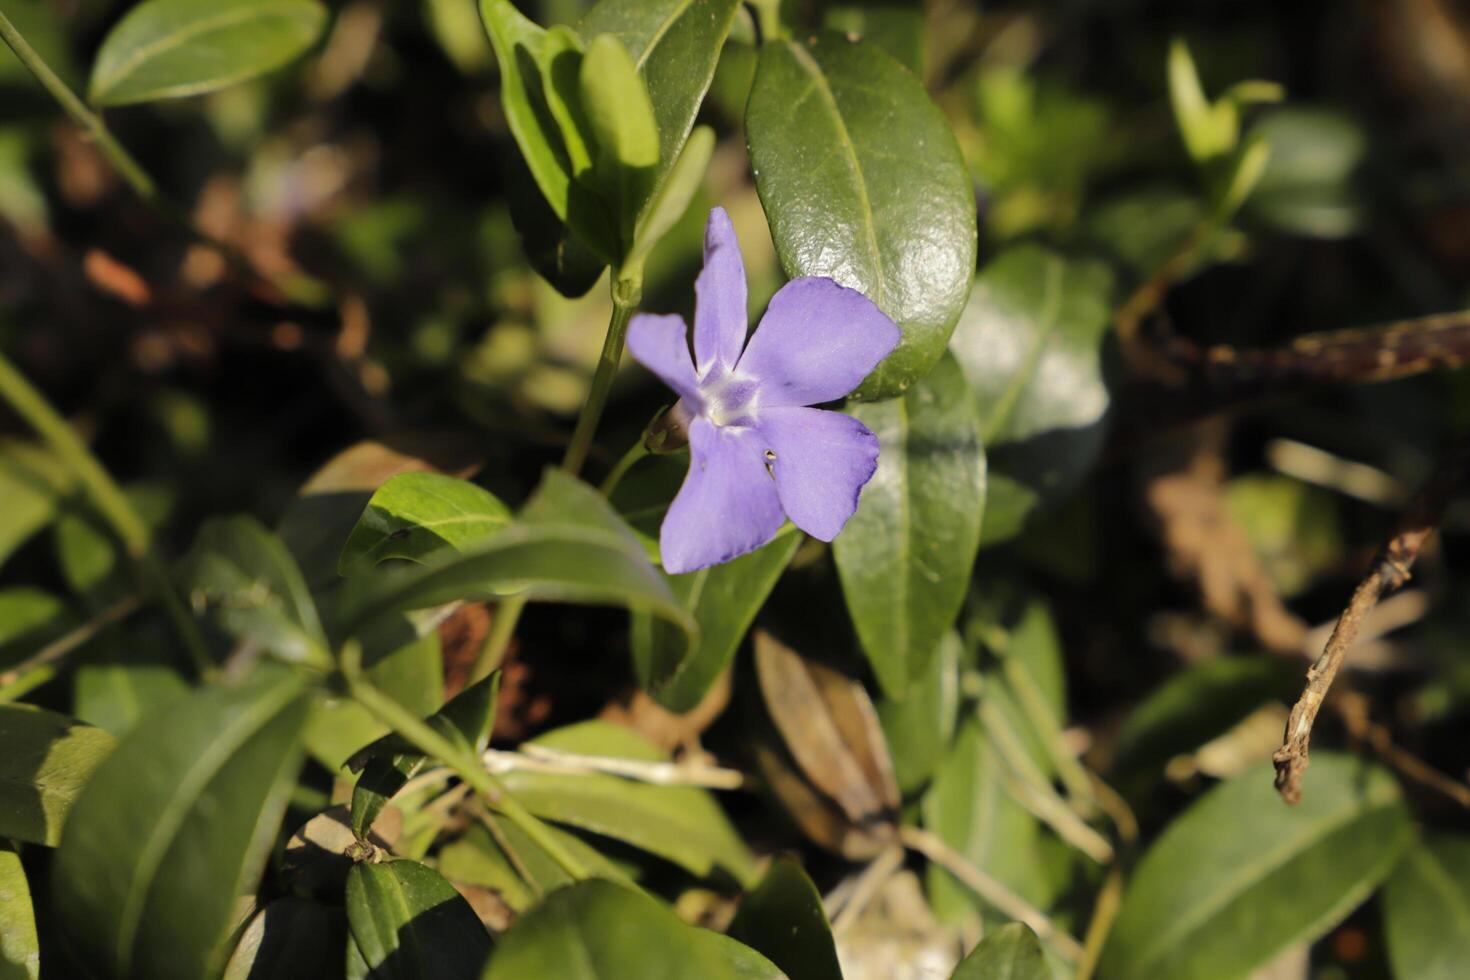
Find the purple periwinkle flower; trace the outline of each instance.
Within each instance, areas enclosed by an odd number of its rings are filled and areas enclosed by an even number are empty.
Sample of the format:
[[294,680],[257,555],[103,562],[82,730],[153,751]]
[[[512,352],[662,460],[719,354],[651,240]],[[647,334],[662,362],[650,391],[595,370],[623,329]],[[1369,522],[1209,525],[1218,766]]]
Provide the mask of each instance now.
[[763,546],[775,536],[787,517],[800,529],[825,541],[833,540],[856,510],[860,492],[876,470],[879,441],[863,424],[846,414],[809,407],[846,396],[898,345],[898,327],[864,295],[821,276],[791,280],[776,294],[747,345],[747,288],[739,245],[727,212],[715,207],[707,223],[703,269],[697,279],[692,360],[686,323],[678,315],[637,315],[631,322],[627,344],[634,357],[681,396],[675,410],[687,418],[691,461],[688,473],[662,524],[660,538],[663,566],[669,573],[684,573],[724,562]]

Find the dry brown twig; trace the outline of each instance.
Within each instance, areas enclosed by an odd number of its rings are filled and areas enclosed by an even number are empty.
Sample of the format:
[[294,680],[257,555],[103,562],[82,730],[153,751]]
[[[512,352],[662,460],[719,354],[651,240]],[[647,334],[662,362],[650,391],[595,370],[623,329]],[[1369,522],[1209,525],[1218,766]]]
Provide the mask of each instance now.
[[1293,805],[1301,800],[1301,780],[1309,764],[1309,745],[1314,722],[1337,674],[1364,621],[1381,596],[1404,585],[1410,578],[1410,570],[1438,524],[1451,495],[1464,478],[1470,459],[1470,447],[1461,447],[1445,460],[1433,478],[1422,489],[1401,520],[1397,530],[1382,549],[1367,576],[1359,584],[1332,632],[1323,652],[1308,671],[1306,688],[1290,712],[1280,749],[1272,756],[1276,766],[1276,787],[1285,801]]

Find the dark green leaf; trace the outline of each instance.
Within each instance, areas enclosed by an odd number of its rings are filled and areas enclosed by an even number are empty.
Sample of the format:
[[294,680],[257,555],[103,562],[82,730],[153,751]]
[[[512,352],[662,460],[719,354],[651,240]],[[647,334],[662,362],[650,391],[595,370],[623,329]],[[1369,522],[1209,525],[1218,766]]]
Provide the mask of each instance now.
[[25,705],[0,705],[0,796],[0,836],[55,847],[62,838],[63,826],[76,800],[100,764],[113,750],[117,742],[108,733],[56,713]]
[[951,628],[960,610],[979,543],[986,492],[986,458],[970,392],[955,360],[945,356],[919,385],[899,400],[854,406],[850,411],[879,437],[881,447],[877,473],[864,489],[857,512],[832,547],[849,611],[864,649],[883,688],[890,697],[903,697],[911,680],[922,676],[943,634]]
[[361,574],[390,557],[422,562],[438,554],[463,550],[489,538],[511,521],[510,510],[493,494],[468,481],[436,473],[404,473],[390,479],[374,493],[344,545],[338,566],[341,575]]
[[459,599],[497,600],[518,593],[532,599],[589,604],[625,605],[636,611],[646,611],[667,621],[685,635],[685,655],[697,640],[697,625],[673,594],[661,575],[650,563],[632,531],[594,490],[561,472],[552,469],[521,515],[520,521],[474,549],[420,566],[382,570],[380,574],[353,581],[358,587],[344,598],[343,620],[354,634],[387,614],[434,606]]
[[392,860],[380,864],[358,863],[347,873],[346,906],[351,938],[375,980],[476,980],[492,947],[489,935],[466,900],[437,871],[412,860]]
[[626,46],[646,84],[658,129],[659,143],[657,184],[662,184],[682,153],[701,104],[713,78],[719,56],[739,5],[737,0],[603,0],[589,10],[577,27],[585,38],[611,33]]
[[203,94],[268,73],[296,59],[316,42],[326,24],[326,9],[314,0],[148,0],[132,8],[113,28],[97,53],[88,94],[97,105],[113,106]]
[[836,949],[820,893],[797,861],[789,857],[779,857],[772,864],[756,888],[743,898],[729,930],[730,937],[760,952],[789,976],[810,980],[843,980]]
[[951,631],[942,638],[937,652],[919,678],[912,680],[903,699],[883,699],[875,706],[887,742],[899,788],[905,796],[916,792],[926,784],[944,756],[955,729],[959,704],[959,683],[958,670],[961,645],[958,634]]
[[785,976],[760,956],[719,935],[687,925],[649,896],[594,878],[557,891],[521,917],[499,941],[483,980],[524,980],[543,977],[561,980],[618,980],[635,977],[699,978],[703,980],[761,980]]
[[781,263],[788,276],[828,276],[871,297],[903,330],[900,345],[857,390],[858,398],[897,396],[930,372],[942,354],[968,295],[976,257],[976,208],[969,176],[947,122],[917,80],[878,46],[826,34],[804,43],[768,39],[763,46],[746,114],[751,165]]
[[1382,903],[1389,958],[1395,977],[1417,980],[1457,980],[1470,962],[1470,838],[1439,836],[1411,845],[1384,886]]
[[[698,623],[700,642],[694,653],[680,662],[682,638],[673,628],[640,616],[634,632],[633,655],[635,671],[641,683],[662,704],[675,712],[693,710],[725,670],[749,627],[804,537],[790,527],[769,544],[734,561],[690,573],[667,577],[673,592]],[[662,684],[650,683],[655,677],[668,677]]]
[[[516,799],[536,816],[622,841],[680,866],[699,877],[707,876],[717,865],[740,881],[749,881],[755,872],[751,855],[712,795],[704,789],[688,786],[666,786],[637,782],[603,774],[557,774],[516,770],[502,775],[503,782]],[[668,755],[631,730],[608,722],[588,721],[551,732],[532,740],[535,745],[572,753],[659,762],[668,761]]]
[[[979,724],[972,718],[962,723],[957,740],[940,766],[922,802],[923,825],[968,858],[970,862],[1036,905],[1045,909],[1052,897],[1052,886],[1044,866],[1039,823],[1010,795],[1003,763]],[[989,909],[978,896],[937,865],[931,864],[928,871],[929,896],[936,912],[944,921],[961,922],[974,910]]]
[[580,64],[579,95],[596,148],[592,175],[617,224],[617,232],[625,250],[631,249],[635,220],[652,193],[659,163],[659,135],[647,88],[625,46],[615,35],[603,34],[592,39]]
[[191,600],[196,609],[213,607],[220,625],[238,639],[251,641],[288,661],[327,666],[333,662],[313,598],[294,560],[280,540],[252,517],[243,516],[210,520],[200,530],[189,559],[187,576]]
[[984,533],[986,543],[1002,541],[1016,534],[1032,509],[1069,493],[1096,461],[1105,432],[1109,399],[1101,350],[1111,322],[1112,275],[1101,263],[1069,261],[1038,246],[1018,246],[998,257],[982,271],[950,344],[970,386],[979,409],[983,440],[991,464]]
[[1285,805],[1274,790],[1271,764],[1255,767],[1209,792],[1171,823],[1143,857],[1128,888],[1098,974],[1122,980],[1159,977],[1228,980],[1245,977],[1293,943],[1316,939],[1360,904],[1394,867],[1411,833],[1409,815],[1395,779],[1385,771],[1342,755],[1314,752],[1298,806]]
[[[347,763],[350,768],[363,770],[353,790],[351,811],[353,829],[360,837],[364,837],[387,803],[400,788],[427,764],[428,760],[401,736],[394,733],[381,738],[354,755]],[[478,756],[486,748],[493,724],[501,674],[496,671],[460,693],[427,721],[443,735],[465,750]]]
[[124,978],[196,980],[220,972],[228,955],[227,935],[236,915],[238,896],[253,892],[279,827],[301,758],[299,737],[308,709],[301,681],[282,667],[264,666],[242,684],[204,688],[135,727],[97,771],[74,808],[54,868],[53,890],[63,932],[80,959],[100,974]]
[[1046,964],[1043,952],[1036,934],[1023,923],[1010,923],[988,934],[985,938],[956,969],[950,980],[1051,980],[1052,974]]
[[347,940],[346,920],[342,909],[288,895],[271,903],[255,915],[244,932],[224,971],[223,980],[339,980],[345,975],[342,952]]
[[[495,890],[514,911],[521,912],[535,904],[541,896],[573,882],[562,867],[513,823],[490,816],[485,825],[472,825],[461,838],[439,851],[439,868],[444,875],[454,881],[483,886]],[[624,869],[596,850],[580,836],[552,824],[545,824],[546,832],[593,875],[633,887],[634,881]]]
[[24,869],[14,847],[0,839],[0,980],[40,980],[40,952],[34,911],[29,888]]

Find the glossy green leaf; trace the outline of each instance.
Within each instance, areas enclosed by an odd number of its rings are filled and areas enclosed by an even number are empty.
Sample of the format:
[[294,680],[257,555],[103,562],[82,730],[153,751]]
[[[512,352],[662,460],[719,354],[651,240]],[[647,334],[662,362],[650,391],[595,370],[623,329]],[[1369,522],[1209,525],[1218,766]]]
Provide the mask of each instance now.
[[114,749],[117,741],[104,731],[47,710],[16,704],[0,704],[0,790],[0,836],[55,847],[62,839],[63,826],[76,801],[98,767]]
[[356,863],[347,874],[346,907],[351,939],[375,980],[476,980],[490,951],[490,937],[467,901],[437,871],[411,860],[392,860],[381,863]]
[[49,453],[31,444],[13,439],[0,440],[0,499],[5,501],[4,511],[0,513],[0,563],[4,562],[19,547],[34,534],[52,522],[58,514],[60,500],[69,490],[71,481],[57,462]]
[[1457,980],[1470,962],[1470,838],[1441,835],[1409,846],[1383,889],[1382,906],[1389,958],[1395,977],[1416,980]]
[[224,971],[223,980],[340,980],[345,976],[342,951],[347,941],[347,927],[343,909],[288,895],[272,902],[256,914],[243,933]]
[[375,491],[344,545],[338,566],[341,575],[361,574],[390,557],[423,562],[439,554],[463,550],[488,539],[511,521],[511,512],[496,496],[471,482],[436,473],[414,472],[394,476]]
[[771,865],[756,888],[743,898],[728,931],[730,937],[760,952],[787,975],[805,980],[843,980],[835,944],[820,894],[797,860],[779,856]]
[[425,608],[460,599],[497,600],[514,593],[538,600],[626,606],[636,611],[646,611],[668,622],[685,636],[685,657],[697,641],[697,625],[649,561],[634,534],[598,493],[568,475],[553,469],[523,510],[519,521],[478,547],[419,566],[381,570],[375,575],[351,581],[356,587],[344,595],[343,619],[350,633],[357,633],[389,613]]
[[579,80],[581,104],[597,146],[593,176],[617,223],[620,240],[630,249],[636,220],[652,192],[659,163],[659,136],[648,91],[626,47],[615,35],[603,34],[592,39],[581,62]]
[[219,625],[238,639],[253,641],[285,660],[327,666],[333,662],[314,601],[295,561],[279,538],[253,518],[245,515],[211,520],[201,527],[187,563],[190,600],[196,609],[213,608]]
[[95,774],[73,810],[54,867],[53,894],[63,932],[80,959],[101,975],[123,978],[195,980],[219,973],[229,953],[225,940],[237,914],[237,896],[253,892],[279,827],[301,758],[299,739],[308,706],[300,679],[283,668],[266,665],[241,684],[203,688],[134,728]]
[[1046,963],[1042,948],[1036,934],[1027,926],[1021,923],[1009,923],[986,935],[983,941],[964,959],[951,976],[951,980],[1051,980],[1052,974]]
[[[680,660],[682,639],[674,629],[641,616],[634,629],[633,658],[638,681],[663,705],[674,711],[689,711],[697,705],[728,666],[752,622],[804,537],[793,528],[788,528],[768,544],[754,552],[724,564],[668,578],[672,591],[698,623],[700,642],[693,654]],[[661,684],[651,682],[657,677],[667,677]]]
[[[427,764],[428,760],[400,735],[394,733],[383,737],[355,754],[347,763],[350,768],[363,770],[353,790],[351,810],[353,831],[364,838],[383,808],[398,790]],[[478,756],[487,746],[494,721],[501,674],[497,671],[462,691],[427,720],[436,730],[465,750]]]
[[653,898],[606,881],[591,879],[556,891],[520,918],[500,939],[484,975],[484,980],[525,980],[536,976],[563,980],[619,980],[632,977],[699,978],[703,980],[763,980],[785,975],[757,954],[720,935],[685,924]]
[[745,116],[751,165],[782,266],[788,276],[828,276],[869,296],[903,330],[900,345],[856,391],[859,398],[893,397],[925,377],[942,355],[969,293],[976,257],[976,206],[969,176],[944,117],[914,77],[878,46],[825,33],[806,43],[768,39],[763,47]]
[[983,269],[950,344],[970,386],[979,411],[991,471],[983,534],[987,543],[1003,541],[1017,533],[1031,511],[1070,492],[1096,461],[1104,440],[1109,400],[1102,350],[1111,322],[1112,276],[1102,263],[1071,261],[1037,246],[1025,245],[1007,251]]
[[[924,826],[968,858],[970,862],[1035,905],[1046,908],[1054,894],[1045,868],[1038,821],[1010,796],[1005,766],[976,719],[963,721],[954,744],[939,767],[920,807]],[[937,914],[946,921],[961,922],[973,912],[989,909],[979,897],[938,865],[930,864],[928,870],[929,897]]]
[[626,46],[646,84],[658,130],[658,185],[663,184],[682,154],[700,106],[711,83],[723,47],[739,5],[738,0],[601,0],[579,21],[578,30],[586,39],[611,33]]
[[902,698],[912,680],[922,675],[942,636],[951,628],[961,607],[979,543],[986,495],[986,457],[970,391],[954,359],[945,357],[921,383],[901,399],[854,406],[850,412],[876,434],[881,446],[877,472],[864,490],[856,513],[832,545],[849,612],[867,656],[887,696]]
[[[668,860],[703,878],[718,866],[741,882],[752,879],[755,867],[749,851],[710,792],[693,786],[666,786],[642,783],[604,774],[558,774],[517,770],[503,774],[502,781],[518,801],[538,817],[615,839]],[[533,740],[533,744],[565,752],[649,761],[667,761],[668,755],[632,730],[608,722],[588,721],[550,732]]]
[[34,911],[29,887],[21,861],[13,846],[0,839],[0,980],[40,980],[40,951]]
[[916,792],[926,784],[943,758],[955,731],[959,704],[959,658],[962,645],[957,633],[949,632],[942,638],[937,651],[919,678],[911,680],[902,699],[885,698],[875,705],[889,750],[899,788],[905,796]]
[[99,105],[112,106],[199,95],[265,74],[292,62],[315,44],[326,24],[327,10],[315,0],[148,0],[133,7],[109,33],[98,52],[89,87],[90,100]]
[[1127,890],[1098,974],[1121,980],[1162,977],[1228,980],[1247,976],[1292,943],[1314,940],[1353,910],[1391,872],[1411,834],[1409,815],[1395,779],[1383,770],[1343,755],[1317,752],[1305,779],[1301,803],[1293,807],[1282,803],[1274,788],[1271,764],[1255,767],[1209,792],[1173,821],[1144,855]]

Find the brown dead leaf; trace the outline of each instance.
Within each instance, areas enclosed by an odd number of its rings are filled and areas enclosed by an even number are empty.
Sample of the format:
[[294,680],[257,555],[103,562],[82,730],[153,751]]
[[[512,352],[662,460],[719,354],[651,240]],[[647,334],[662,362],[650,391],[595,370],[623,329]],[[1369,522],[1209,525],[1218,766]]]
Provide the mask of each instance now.
[[137,308],[146,306],[151,302],[152,294],[148,284],[139,273],[99,248],[90,248],[84,256],[84,273],[90,282],[101,291],[124,303]]

